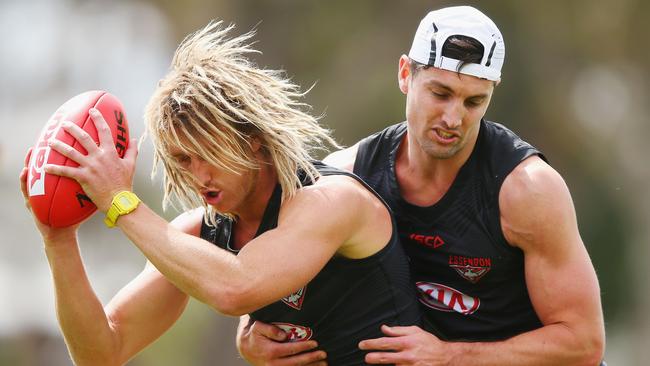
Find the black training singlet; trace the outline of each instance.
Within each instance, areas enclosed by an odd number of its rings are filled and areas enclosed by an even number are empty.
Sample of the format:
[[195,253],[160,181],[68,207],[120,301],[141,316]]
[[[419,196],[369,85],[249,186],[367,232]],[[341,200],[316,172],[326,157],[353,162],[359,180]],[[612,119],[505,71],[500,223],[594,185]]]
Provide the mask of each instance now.
[[447,193],[434,206],[422,207],[410,204],[401,197],[395,170],[396,154],[407,130],[406,123],[396,124],[361,141],[353,171],[379,193],[393,210],[397,223],[401,241],[411,261],[412,274],[418,290],[419,300],[424,306],[424,317],[431,331],[448,340],[477,340],[486,341],[504,339],[542,326],[531,304],[525,282],[523,252],[507,243],[501,231],[498,198],[503,179],[521,162],[534,154],[543,158],[540,152],[500,124],[482,120],[476,145],[468,160],[462,167]]
[[[358,344],[361,340],[382,337],[380,329],[381,324],[396,325],[420,325],[421,314],[409,272],[408,260],[399,242],[395,223],[393,219],[393,233],[387,245],[378,252],[366,258],[356,260],[335,256],[325,266],[311,281],[298,291],[252,313],[251,318],[278,325],[288,333],[290,341],[300,341],[312,338],[319,342],[319,347],[327,352],[329,365],[364,365],[365,352],[359,350]],[[224,249],[235,252],[230,244],[233,221],[220,215],[215,228],[202,223],[201,237]],[[281,189],[278,184],[266,208],[256,236],[276,227],[281,203]],[[352,174],[315,162],[315,166],[321,175],[346,175],[354,178],[372,191],[366,184]],[[354,207],[341,207],[342,210],[354,210]],[[288,262],[301,260],[292,257]]]

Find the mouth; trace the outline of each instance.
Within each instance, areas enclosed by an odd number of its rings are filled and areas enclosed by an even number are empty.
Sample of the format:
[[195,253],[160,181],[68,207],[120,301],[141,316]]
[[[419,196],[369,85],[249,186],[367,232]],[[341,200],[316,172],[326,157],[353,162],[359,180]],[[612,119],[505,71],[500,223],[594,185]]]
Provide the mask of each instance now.
[[434,134],[439,142],[448,144],[453,142],[460,138],[460,137],[457,133],[450,131],[444,130],[440,128],[434,128],[433,130]]
[[221,199],[222,195],[220,190],[201,190],[201,194],[206,202],[207,203],[211,205],[214,205],[218,203]]

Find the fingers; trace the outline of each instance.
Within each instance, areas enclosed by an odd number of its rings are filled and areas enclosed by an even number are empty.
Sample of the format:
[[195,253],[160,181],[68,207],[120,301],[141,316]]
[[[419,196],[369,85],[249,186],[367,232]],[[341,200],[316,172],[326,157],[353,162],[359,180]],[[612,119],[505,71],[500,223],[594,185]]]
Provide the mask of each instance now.
[[403,341],[399,338],[381,337],[383,338],[372,339],[361,341],[359,344],[359,348],[363,350],[401,350]]
[[54,150],[58,152],[62,155],[66,157],[79,164],[83,162],[85,156],[77,150],[71,146],[58,140],[49,140],[48,145]]
[[31,157],[31,156],[33,149],[34,148],[30,147],[27,152],[25,158],[24,162],[24,166],[27,167],[29,164]]
[[400,336],[404,336],[415,333],[419,330],[419,328],[414,326],[399,326],[391,327],[386,325],[382,325],[381,327],[381,331],[386,335],[394,337]]
[[[317,342],[312,340],[310,341],[306,341],[285,343],[279,344],[275,352],[277,357],[283,357],[292,356],[297,357],[299,356],[294,356],[313,349],[317,347]],[[325,351],[316,351],[308,353],[314,357],[308,358],[309,362],[325,358]],[[321,357],[317,357],[320,355]]]
[[114,146],[114,142],[111,131],[109,126],[102,115],[100,111],[92,107],[89,111],[90,116],[95,126],[98,133],[99,143],[100,147],[107,147]]
[[89,154],[97,150],[98,149],[97,145],[90,135],[80,127],[74,123],[69,121],[64,121],[61,125],[65,131],[74,137]]
[[138,148],[137,139],[133,138],[131,139],[130,139],[128,147],[126,152],[124,156],[124,159],[132,163],[135,163],[138,153]]
[[388,353],[382,352],[376,352],[372,353],[368,353],[365,357],[365,362],[369,364],[389,364],[393,365],[398,364],[402,364],[404,360],[400,353],[386,352]]
[[[326,366],[327,362],[325,361],[326,355],[324,351],[316,351],[312,352],[306,353],[296,355],[276,360],[277,361],[270,363],[274,366]],[[299,343],[305,343],[303,342],[296,342]]]
[[67,177],[78,181],[80,168],[65,166],[50,164],[45,164],[44,167],[44,171],[49,174]]
[[255,321],[251,327],[251,332],[255,333],[275,341],[280,342],[285,341],[286,337],[286,333],[281,329],[273,325],[257,321]]
[[25,202],[27,207],[29,208],[29,201],[28,203],[29,196],[27,186],[27,182],[28,168],[24,167],[21,172],[19,176],[20,184],[21,191],[26,202]]

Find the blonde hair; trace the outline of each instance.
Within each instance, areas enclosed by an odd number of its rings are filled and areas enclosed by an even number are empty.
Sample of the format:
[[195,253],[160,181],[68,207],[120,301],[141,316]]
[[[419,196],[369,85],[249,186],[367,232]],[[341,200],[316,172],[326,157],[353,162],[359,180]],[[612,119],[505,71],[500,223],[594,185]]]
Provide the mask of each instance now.
[[163,207],[167,208],[174,198],[184,210],[204,206],[214,224],[214,213],[197,192],[192,176],[178,164],[170,153],[171,148],[179,148],[188,153],[195,154],[216,167],[238,174],[248,169],[260,169],[250,146],[253,139],[257,139],[273,165],[283,192],[283,199],[292,197],[302,185],[296,172],[303,171],[314,181],[320,176],[311,162],[313,150],[324,150],[324,144],[339,147],[330,135],[330,131],[320,126],[316,118],[305,111],[309,106],[297,100],[305,94],[280,71],[259,68],[246,58],[246,54],[259,53],[248,42],[254,36],[254,31],[232,38],[225,37],[235,26],[222,27],[222,22],[211,22],[206,27],[187,37],[176,49],[169,73],[159,83],[146,108],[145,115],[146,127],[154,146],[154,167],[151,176],[155,176],[159,163],[164,167],[164,188]]

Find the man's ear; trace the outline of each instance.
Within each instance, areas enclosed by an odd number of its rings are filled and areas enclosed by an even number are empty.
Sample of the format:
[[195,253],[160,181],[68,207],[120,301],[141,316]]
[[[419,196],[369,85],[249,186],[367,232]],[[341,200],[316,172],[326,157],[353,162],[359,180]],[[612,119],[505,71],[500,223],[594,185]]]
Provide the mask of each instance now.
[[403,94],[408,94],[409,83],[411,79],[410,64],[410,60],[408,56],[402,55],[399,60],[398,77],[398,82],[399,88]]

